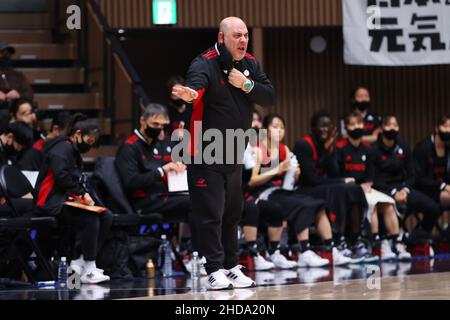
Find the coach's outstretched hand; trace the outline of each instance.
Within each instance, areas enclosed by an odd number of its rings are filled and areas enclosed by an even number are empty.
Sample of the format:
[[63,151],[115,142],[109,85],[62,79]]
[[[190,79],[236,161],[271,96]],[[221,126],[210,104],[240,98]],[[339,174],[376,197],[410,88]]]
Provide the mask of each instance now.
[[172,87],[172,94],[180,99],[184,100],[186,102],[191,102],[197,98],[198,96],[198,92],[188,87],[179,85],[176,85]]

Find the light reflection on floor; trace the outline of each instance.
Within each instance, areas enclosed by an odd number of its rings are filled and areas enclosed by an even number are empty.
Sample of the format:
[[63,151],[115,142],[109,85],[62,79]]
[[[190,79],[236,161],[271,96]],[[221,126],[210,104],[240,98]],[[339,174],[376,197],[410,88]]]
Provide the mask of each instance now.
[[[339,284],[347,280],[364,279],[377,273],[384,277],[399,277],[411,274],[420,274],[450,271],[450,255],[441,255],[432,260],[426,259],[414,259],[409,262],[396,262],[376,264],[366,264],[350,265],[345,267],[311,268],[302,268],[290,270],[278,270],[261,272],[248,272],[249,276],[254,279],[259,287],[267,287],[274,286],[275,291],[283,286],[293,284],[314,284],[320,282],[331,282]],[[54,287],[42,288],[31,287],[27,288],[16,288],[0,289],[0,300],[101,300],[120,299],[166,295],[180,294],[192,292],[192,280],[184,275],[170,278],[136,279],[131,281],[115,280],[99,285],[84,285],[78,290],[62,290]],[[197,283],[194,287],[195,291],[202,292],[201,284]]]

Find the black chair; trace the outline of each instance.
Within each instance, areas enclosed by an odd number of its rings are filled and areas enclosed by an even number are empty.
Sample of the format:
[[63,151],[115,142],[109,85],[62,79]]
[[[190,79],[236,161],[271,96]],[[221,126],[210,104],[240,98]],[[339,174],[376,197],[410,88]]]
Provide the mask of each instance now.
[[[115,157],[100,157],[97,161],[94,173],[90,180],[92,185],[96,190],[99,202],[110,209],[114,215],[114,221],[113,226],[123,226],[132,225],[132,223],[137,221],[137,225],[147,225],[157,224],[161,230],[164,222],[164,219],[162,215],[158,213],[140,214],[135,211],[128,200],[115,166]],[[181,258],[175,247],[172,244],[172,248],[176,258],[184,273],[188,273]]]
[[25,195],[30,194],[36,199],[35,191],[26,177],[17,169],[8,165],[0,167],[0,193],[11,212],[10,216],[6,217],[0,219],[0,232],[4,232],[10,234],[10,244],[8,250],[7,256],[18,260],[27,276],[31,281],[35,281],[34,275],[18,245],[19,242],[27,244],[36,255],[36,258],[46,275],[47,279],[52,280],[56,279],[54,271],[42,253],[36,242],[31,236],[30,231],[34,229],[38,229],[42,227],[48,227],[52,228],[56,227],[56,220],[52,217],[37,217],[34,212],[34,203],[30,211],[22,212],[15,206],[15,199],[20,199]]

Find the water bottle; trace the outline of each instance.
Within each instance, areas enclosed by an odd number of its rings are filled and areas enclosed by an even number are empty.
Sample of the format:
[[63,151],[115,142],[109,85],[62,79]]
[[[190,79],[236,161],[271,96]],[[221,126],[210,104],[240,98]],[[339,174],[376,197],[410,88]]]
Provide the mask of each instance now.
[[193,252],[192,263],[191,277],[192,279],[196,279],[200,277],[200,260],[198,254],[198,252]]
[[58,268],[58,282],[59,286],[64,287],[67,285],[68,275],[68,270],[66,257],[61,257],[61,259]]
[[295,155],[292,155],[290,162],[290,166],[288,170],[285,175],[282,188],[285,190],[290,190],[290,191],[294,190],[295,184],[295,174],[298,167],[298,161]]
[[172,274],[172,249],[170,244],[168,240],[167,239],[166,235],[162,235],[161,237],[162,243],[159,249],[159,260],[160,258],[159,265],[160,271],[164,278],[165,277],[170,277]]

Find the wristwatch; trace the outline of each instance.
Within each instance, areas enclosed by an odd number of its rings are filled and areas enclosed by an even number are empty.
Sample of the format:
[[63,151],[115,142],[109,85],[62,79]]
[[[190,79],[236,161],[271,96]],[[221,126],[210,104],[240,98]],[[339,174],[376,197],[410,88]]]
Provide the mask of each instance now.
[[246,80],[243,85],[243,86],[242,90],[247,93],[248,93],[252,90],[254,85],[253,81],[249,80]]

